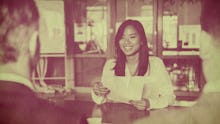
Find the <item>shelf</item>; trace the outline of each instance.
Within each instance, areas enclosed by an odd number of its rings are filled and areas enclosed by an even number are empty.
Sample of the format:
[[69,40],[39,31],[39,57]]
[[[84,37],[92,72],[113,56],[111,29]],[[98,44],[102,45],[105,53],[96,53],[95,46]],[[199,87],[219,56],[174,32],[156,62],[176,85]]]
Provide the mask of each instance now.
[[106,55],[104,54],[76,54],[72,56],[75,58],[106,58]]
[[42,80],[40,79],[47,80],[65,80],[65,77],[47,77],[43,78],[35,77],[31,79],[36,80]]
[[178,91],[174,91],[176,96],[176,99],[179,100],[186,100],[193,101],[197,99],[201,94],[201,92],[197,91],[184,91],[176,90]]
[[164,51],[163,50],[162,55],[166,56],[167,55],[178,55],[176,56],[181,55],[199,55],[199,51],[174,51],[170,50],[168,51]]
[[41,52],[40,57],[65,57],[65,53],[42,53]]
[[163,48],[164,51],[199,51],[199,49],[197,48],[180,48],[182,49],[176,48]]
[[199,55],[164,55],[163,54],[162,59],[200,59]]

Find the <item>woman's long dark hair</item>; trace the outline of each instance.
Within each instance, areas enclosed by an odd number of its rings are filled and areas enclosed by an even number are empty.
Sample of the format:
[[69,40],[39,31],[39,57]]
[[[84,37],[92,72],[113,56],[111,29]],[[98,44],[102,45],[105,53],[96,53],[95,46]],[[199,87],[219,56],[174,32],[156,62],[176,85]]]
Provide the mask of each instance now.
[[138,72],[137,76],[144,76],[148,69],[149,59],[149,51],[147,41],[147,37],[146,37],[144,29],[142,25],[139,21],[135,20],[125,20],[120,26],[117,32],[115,39],[116,57],[116,64],[114,68],[116,77],[117,76],[125,76],[125,70],[126,56],[121,49],[119,45],[119,42],[123,35],[125,28],[129,25],[133,26],[137,31],[140,37],[141,46],[139,51],[139,55]]

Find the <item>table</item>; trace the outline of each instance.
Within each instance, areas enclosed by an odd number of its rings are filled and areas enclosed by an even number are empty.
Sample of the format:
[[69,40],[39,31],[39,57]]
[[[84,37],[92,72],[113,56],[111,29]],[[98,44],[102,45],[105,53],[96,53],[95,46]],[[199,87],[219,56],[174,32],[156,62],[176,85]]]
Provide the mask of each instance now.
[[77,120],[77,124],[87,124],[87,118],[96,117],[102,118],[102,122],[104,123],[121,124],[130,124],[134,121],[141,118],[145,117],[149,117],[152,114],[157,113],[161,113],[165,114],[169,111],[171,110],[175,110],[184,107],[170,107],[156,110],[144,111],[138,110],[133,106],[129,104],[121,103],[107,103],[100,105],[95,104],[91,99],[88,99],[88,95],[82,95],[77,94],[79,95],[75,95],[71,98],[64,98],[64,99],[61,97],[57,99],[57,96],[55,100],[54,99],[56,105],[61,107],[67,111],[71,112]]
[[102,118],[102,122],[104,123],[121,124],[129,124],[133,122],[135,120],[142,117],[149,116],[149,111],[144,111],[138,110],[134,107],[132,105],[121,103],[107,103],[100,105],[98,105],[91,101],[84,101],[75,100],[71,101],[64,101],[63,105],[62,105],[65,110],[70,111],[77,113],[77,117],[78,115],[80,117],[78,123],[81,124],[85,124],[87,123],[86,119],[92,117],[98,117]]
[[[65,110],[71,112],[70,117],[74,120],[74,124],[83,124],[87,124],[86,119],[90,117],[101,117],[104,123],[121,124],[129,124],[137,120],[144,118],[141,122],[148,123],[158,123],[165,124],[163,123],[171,124],[182,123],[184,124],[189,122],[194,124],[195,120],[198,123],[206,123],[204,124],[215,122],[219,124],[219,118],[220,112],[217,110],[220,110],[220,106],[219,95],[218,91],[217,93],[214,92],[212,93],[203,94],[198,101],[180,101],[178,100],[171,106],[161,109],[146,111],[140,111],[128,104],[118,103],[106,103],[102,105],[98,105],[93,102],[92,101],[89,94],[75,94],[70,98],[64,97],[66,98],[59,97],[60,100],[55,99],[57,105],[63,107]],[[193,105],[195,105],[192,107],[188,107]],[[76,123],[75,122],[76,119]]]

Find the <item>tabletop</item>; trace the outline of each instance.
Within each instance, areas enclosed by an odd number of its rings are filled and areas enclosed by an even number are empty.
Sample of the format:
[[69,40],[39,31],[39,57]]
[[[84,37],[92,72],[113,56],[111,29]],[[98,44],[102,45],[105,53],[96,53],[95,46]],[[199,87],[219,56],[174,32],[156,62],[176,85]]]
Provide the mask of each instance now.
[[76,100],[72,101],[64,101],[64,103],[62,103],[62,107],[68,111],[71,111],[75,113],[80,117],[78,122],[80,123],[78,124],[87,124],[87,119],[90,118],[100,118],[102,122],[103,123],[122,124],[129,124],[138,119],[139,118],[149,116],[149,111],[144,111],[138,110],[134,107],[132,105],[121,103],[107,103],[100,105],[98,105],[91,101],[85,101]]
[[135,121],[144,117],[148,117],[152,114],[157,113],[165,113],[171,110],[174,110],[179,109],[184,107],[178,107],[174,106],[161,109],[155,110],[146,111],[138,110],[133,106],[129,104],[121,103],[107,103],[100,105],[94,103],[93,101],[89,100],[83,96],[79,96],[75,95],[74,97],[70,98],[64,98],[66,99],[61,98],[59,101],[59,99],[55,99],[56,105],[61,107],[67,111],[74,113],[73,115],[76,116],[77,122],[79,124],[85,124],[89,123],[87,121],[89,118],[98,119],[104,124],[130,124],[134,121]]

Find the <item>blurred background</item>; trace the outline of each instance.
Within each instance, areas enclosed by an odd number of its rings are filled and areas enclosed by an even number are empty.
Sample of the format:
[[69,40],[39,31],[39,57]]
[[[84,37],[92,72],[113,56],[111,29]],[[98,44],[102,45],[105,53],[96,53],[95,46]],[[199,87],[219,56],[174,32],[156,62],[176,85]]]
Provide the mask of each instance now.
[[199,42],[198,38],[200,34],[200,22],[201,0],[36,0],[40,13],[40,29],[41,51],[41,60],[32,78],[37,83],[44,83],[50,86],[54,86],[66,89],[73,89],[79,92],[89,92],[92,82],[100,81],[103,67],[106,59],[113,58],[115,57],[114,49],[114,38],[118,27],[125,19],[134,19],[138,20],[143,24],[148,41],[148,45],[150,49],[150,54],[162,58],[172,81],[174,89],[178,99],[183,99],[194,100],[199,96],[205,83],[204,77],[202,72],[201,63],[199,56]]

